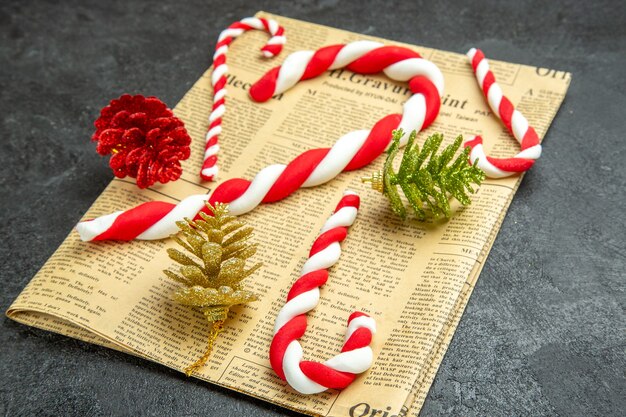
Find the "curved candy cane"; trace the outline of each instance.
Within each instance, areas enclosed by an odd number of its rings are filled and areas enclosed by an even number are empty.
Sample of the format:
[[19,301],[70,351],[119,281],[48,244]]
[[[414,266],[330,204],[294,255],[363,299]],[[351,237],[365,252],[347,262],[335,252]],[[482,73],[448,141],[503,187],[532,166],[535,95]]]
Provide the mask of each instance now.
[[260,49],[265,57],[270,58],[280,53],[285,42],[284,29],[275,21],[271,19],[248,17],[232,24],[226,29],[220,33],[213,58],[213,68],[211,82],[214,89],[213,106],[209,119],[210,123],[206,137],[204,160],[200,175],[203,180],[213,181],[218,172],[217,161],[217,154],[219,150],[218,137],[222,130],[222,117],[225,111],[225,97],[227,93],[226,86],[228,68],[226,64],[226,55],[229,46],[233,40],[248,30],[264,30],[272,36],[268,43]]
[[[396,46],[386,46],[372,41],[358,41],[345,45],[336,45],[323,48],[317,51],[301,51],[290,55],[283,66],[271,70],[251,88],[251,95],[256,100],[262,101],[293,86],[298,80],[315,77],[328,69],[344,67],[359,73],[370,74],[382,71],[395,80],[407,81],[413,94],[403,106],[403,114],[391,114],[382,118],[369,130],[359,130],[347,133],[330,148],[312,149],[301,154],[287,165],[279,164],[271,165],[261,170],[252,181],[240,178],[230,179],[220,184],[210,196],[209,201],[213,204],[217,202],[228,203],[230,212],[236,216],[250,211],[260,204],[282,200],[301,187],[312,187],[328,182],[342,172],[360,169],[375,160],[390,144],[393,130],[401,128],[406,133],[401,142],[401,147],[405,144],[411,131],[425,129],[435,120],[440,108],[440,100],[443,89],[443,76],[437,66],[410,49]],[[201,196],[193,196],[176,205],[162,202],[145,203],[131,210],[112,214],[101,220],[81,222],[77,228],[83,240],[95,240],[114,239],[120,240],[165,238],[177,231],[175,220],[184,210],[177,206],[185,206],[185,216],[194,217],[193,208]]]
[[349,318],[343,347],[340,353],[323,363],[303,361],[303,349],[298,340],[304,335],[307,327],[306,313],[314,309],[320,301],[320,287],[325,284],[328,278],[328,269],[337,262],[341,254],[340,242],[344,240],[347,234],[347,228],[352,225],[356,217],[360,200],[355,193],[348,191],[340,201],[333,214],[326,222],[311,248],[308,259],[302,269],[300,278],[294,283],[287,297],[286,303],[279,312],[275,320],[274,335],[270,348],[270,364],[280,378],[287,381],[291,387],[303,394],[312,394],[322,392],[330,388],[341,389],[349,385],[357,375],[369,369],[373,360],[373,353],[370,345],[372,336],[376,331],[375,321],[365,313],[359,312],[352,313]]
[[484,151],[481,136],[476,136],[471,140],[466,142],[464,146],[470,146],[472,150],[470,156],[472,162],[478,159],[478,165],[489,178],[500,178],[510,176],[528,170],[540,156],[542,148],[537,134],[534,128],[530,126],[527,120],[504,95],[496,80],[482,51],[472,47],[467,54],[470,60],[478,82],[491,109],[502,121],[508,130],[521,145],[521,152],[511,158],[495,158],[487,156]]

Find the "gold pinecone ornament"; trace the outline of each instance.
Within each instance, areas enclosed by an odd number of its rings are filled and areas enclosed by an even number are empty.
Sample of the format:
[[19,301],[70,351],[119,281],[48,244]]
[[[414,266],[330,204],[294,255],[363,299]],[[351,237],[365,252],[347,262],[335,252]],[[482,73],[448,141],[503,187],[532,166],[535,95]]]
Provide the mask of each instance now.
[[174,299],[181,304],[200,309],[211,324],[206,353],[192,365],[185,369],[185,373],[189,376],[196,370],[205,364],[209,357],[216,339],[223,327],[230,308],[236,305],[249,303],[258,299],[256,294],[243,288],[241,281],[263,266],[260,262],[245,270],[246,261],[256,253],[258,244],[250,244],[249,240],[253,235],[253,228],[240,221],[235,216],[228,214],[228,205],[220,203],[213,206],[207,202],[207,206],[214,216],[199,212],[201,220],[187,220],[176,222],[182,233],[182,239],[174,234],[173,239],[192,256],[173,248],[167,250],[169,257],[180,265],[179,274],[164,269],[166,276],[183,285],[174,294]]

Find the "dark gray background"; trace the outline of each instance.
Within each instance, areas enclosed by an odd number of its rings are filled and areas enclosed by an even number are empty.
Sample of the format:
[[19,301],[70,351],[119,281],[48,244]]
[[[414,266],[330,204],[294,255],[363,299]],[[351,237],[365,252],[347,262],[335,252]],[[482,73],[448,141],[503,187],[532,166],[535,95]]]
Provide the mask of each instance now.
[[[1,1],[0,12],[0,177],[2,310],[6,309],[110,180],[113,174],[89,140],[100,107],[125,92],[155,95],[174,106],[208,66],[218,32],[232,22],[262,9],[283,15],[368,34],[462,53],[476,45],[495,59],[571,71],[573,79],[569,93],[544,142],[544,154],[525,179],[514,201],[422,411],[422,415],[507,416],[515,415],[612,416],[626,413],[625,220],[625,140],[626,10],[624,1],[562,2],[531,1],[377,2],[300,1],[280,2],[210,1]],[[275,415],[292,413],[255,399],[197,381],[153,363],[18,324],[4,318],[0,320],[0,415]]]

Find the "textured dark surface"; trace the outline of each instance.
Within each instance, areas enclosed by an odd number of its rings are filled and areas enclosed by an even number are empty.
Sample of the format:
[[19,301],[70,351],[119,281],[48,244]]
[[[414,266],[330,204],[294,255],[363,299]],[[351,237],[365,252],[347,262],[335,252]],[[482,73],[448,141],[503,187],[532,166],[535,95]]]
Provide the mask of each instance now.
[[[6,309],[112,177],[110,171],[89,140],[97,110],[110,99],[128,91],[157,96],[174,105],[209,64],[215,38],[225,25],[260,9],[353,31],[460,52],[478,45],[492,58],[570,71],[574,75],[569,93],[545,140],[544,155],[526,177],[514,201],[422,411],[422,415],[507,416],[515,415],[616,416],[626,413],[625,170],[626,47],[625,2],[465,1],[445,2],[369,2],[307,1],[284,2],[206,1],[2,1],[0,7],[0,177],[2,310]],[[26,327],[2,318],[0,336],[0,415],[277,415],[290,412],[242,395],[189,379],[162,366],[116,352]]]

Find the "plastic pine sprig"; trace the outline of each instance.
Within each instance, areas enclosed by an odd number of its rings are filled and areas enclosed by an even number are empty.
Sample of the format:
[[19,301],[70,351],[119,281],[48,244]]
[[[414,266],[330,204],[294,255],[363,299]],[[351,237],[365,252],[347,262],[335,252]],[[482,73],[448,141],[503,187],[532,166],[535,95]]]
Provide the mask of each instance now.
[[167,250],[169,257],[180,265],[179,274],[165,269],[166,276],[183,285],[175,292],[174,297],[179,303],[199,309],[211,324],[206,352],[198,361],[184,370],[188,376],[205,364],[209,357],[216,339],[222,329],[231,307],[240,304],[245,304],[258,299],[257,295],[243,288],[241,281],[260,268],[262,264],[258,263],[246,270],[245,262],[256,253],[257,245],[248,243],[253,234],[253,228],[240,221],[234,216],[228,214],[228,206],[219,202],[214,206],[206,203],[213,216],[200,212],[201,220],[187,220],[176,222],[182,233],[182,239],[174,234],[173,238],[187,253],[171,248]]
[[463,141],[462,136],[457,137],[453,144],[449,145],[439,154],[436,154],[443,140],[443,134],[433,134],[427,138],[421,150],[416,142],[416,130],[410,134],[398,171],[394,173],[393,162],[399,151],[403,131],[400,129],[393,132],[393,139],[383,169],[361,180],[371,183],[372,188],[382,193],[387,197],[394,212],[404,219],[407,213],[398,188],[405,196],[418,219],[424,220],[428,217],[425,208],[429,209],[434,217],[444,216],[448,219],[451,215],[449,199],[453,197],[465,206],[471,203],[468,193],[475,193],[472,184],[480,185],[485,178],[484,172],[474,164],[470,164],[469,159],[470,148],[466,147],[451,163]]

